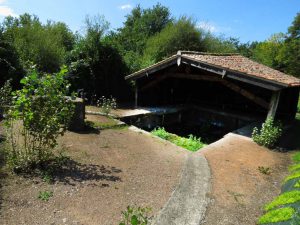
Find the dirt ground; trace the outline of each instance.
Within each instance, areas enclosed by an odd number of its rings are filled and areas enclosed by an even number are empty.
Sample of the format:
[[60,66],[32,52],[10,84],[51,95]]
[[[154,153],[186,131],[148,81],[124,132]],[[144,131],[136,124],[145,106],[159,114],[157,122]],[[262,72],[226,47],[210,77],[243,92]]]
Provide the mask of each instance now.
[[[102,225],[119,224],[121,217],[121,213],[128,205],[147,206],[152,208],[152,214],[156,214],[165,204],[178,183],[186,156],[186,151],[147,135],[122,128],[124,129],[109,129],[100,131],[92,130],[88,132],[78,133],[68,132],[60,141],[65,148],[70,159],[62,170],[54,176],[54,184],[48,184],[40,178],[27,178],[2,171],[1,181],[0,208],[0,224],[6,225],[37,224],[44,225],[67,224]],[[53,195],[48,202],[41,201],[38,197],[40,191],[52,191]],[[97,115],[89,118],[97,121]],[[98,117],[99,121],[106,121],[105,119]]]
[[[212,201],[207,210],[205,220],[202,224],[207,225],[252,225],[256,224],[258,217],[263,213],[262,209],[264,204],[270,201],[280,193],[281,182],[287,174],[287,167],[291,162],[290,157],[291,153],[282,153],[269,150],[259,146],[250,139],[236,135],[230,135],[224,139],[209,146],[201,152],[207,158],[212,174],[212,189],[210,197]],[[259,171],[258,167],[270,168],[270,175],[264,174]]]

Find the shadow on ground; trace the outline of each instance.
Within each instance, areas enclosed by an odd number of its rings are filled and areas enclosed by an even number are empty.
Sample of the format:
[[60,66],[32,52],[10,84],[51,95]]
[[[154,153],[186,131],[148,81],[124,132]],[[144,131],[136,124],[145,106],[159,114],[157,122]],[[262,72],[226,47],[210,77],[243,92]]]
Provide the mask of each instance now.
[[77,131],[73,130],[69,130],[72,132],[80,134],[100,134],[100,129],[98,129],[94,127],[93,128],[92,122],[91,124],[88,120],[88,123],[87,121],[83,129],[79,131],[75,130]]
[[93,186],[110,187],[109,182],[120,182],[122,181],[119,175],[122,171],[122,170],[115,167],[106,166],[102,165],[88,164],[83,164],[76,161],[70,158],[64,158],[64,161],[61,166],[59,163],[52,163],[46,164],[40,168],[36,169],[34,173],[27,174],[22,174],[24,177],[29,178],[40,177],[43,179],[51,179],[51,182],[57,182],[62,183],[66,185],[77,186],[75,185],[85,184]]

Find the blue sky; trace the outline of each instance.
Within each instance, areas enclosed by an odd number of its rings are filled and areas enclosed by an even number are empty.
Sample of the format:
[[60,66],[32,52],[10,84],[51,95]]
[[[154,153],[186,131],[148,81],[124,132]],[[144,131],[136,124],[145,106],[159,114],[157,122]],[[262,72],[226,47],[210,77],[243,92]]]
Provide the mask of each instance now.
[[162,0],[158,1],[146,0],[141,1],[129,0],[52,0],[0,0],[0,21],[7,15],[17,16],[26,12],[37,15],[44,22],[48,19],[65,22],[73,31],[82,30],[84,19],[86,15],[104,15],[106,19],[110,22],[112,28],[117,28],[121,26],[125,19],[125,17],[133,7],[139,4],[143,7],[150,7],[158,2],[170,8],[172,15],[176,17],[183,15],[187,15],[192,16],[198,20],[198,26],[209,30],[217,35],[224,35],[226,38],[230,36],[239,38],[243,42],[252,41],[256,40],[261,41],[269,38],[272,34],[280,32],[286,32],[297,12],[300,12],[300,0],[186,0],[182,1],[170,0]]

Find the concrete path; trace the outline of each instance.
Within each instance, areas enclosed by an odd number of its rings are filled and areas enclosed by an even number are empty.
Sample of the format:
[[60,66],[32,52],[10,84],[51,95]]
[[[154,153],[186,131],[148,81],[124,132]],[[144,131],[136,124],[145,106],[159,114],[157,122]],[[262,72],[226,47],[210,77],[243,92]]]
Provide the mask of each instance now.
[[210,190],[210,170],[207,162],[204,156],[198,153],[189,153],[187,160],[184,167],[180,183],[165,206],[161,211],[154,221],[153,225],[199,225],[202,219],[204,218],[206,209],[208,205],[209,199],[207,198],[207,194]]

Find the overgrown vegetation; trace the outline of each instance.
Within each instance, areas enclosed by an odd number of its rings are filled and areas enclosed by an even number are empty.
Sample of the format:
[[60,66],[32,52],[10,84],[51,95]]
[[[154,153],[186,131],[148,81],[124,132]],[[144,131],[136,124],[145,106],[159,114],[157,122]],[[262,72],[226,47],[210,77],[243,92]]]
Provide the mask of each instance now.
[[150,219],[149,213],[151,212],[151,208],[147,208],[137,207],[128,206],[126,211],[123,211],[122,214],[123,218],[119,225],[146,225],[150,224]]
[[178,136],[174,134],[170,133],[169,133],[163,128],[156,128],[151,132],[152,134],[161,138],[169,141],[179,146],[191,151],[196,151],[200,149],[206,145],[202,142],[201,143],[201,138],[198,138],[190,134],[188,138]]
[[[288,224],[300,224],[300,189],[299,191],[300,185],[300,176],[299,172],[300,164],[300,152],[298,152],[292,156],[292,160],[296,163],[289,168],[293,175],[288,176],[284,181],[282,189],[282,193],[271,202],[265,205],[264,210],[266,211],[264,215],[259,218],[258,224]],[[285,223],[279,223],[283,221]]]
[[7,130],[6,158],[9,165],[15,171],[26,170],[34,167],[43,162],[50,160],[54,155],[53,151],[57,145],[57,139],[59,135],[63,135],[67,128],[73,113],[73,105],[70,100],[66,96],[68,93],[69,85],[65,79],[67,70],[64,67],[61,71],[55,74],[46,74],[42,75],[34,70],[28,75],[21,80],[23,88],[13,93],[13,100],[10,105],[5,123]]
[[273,148],[281,136],[282,134],[282,126],[280,123],[276,122],[275,122],[273,118],[267,118],[265,122],[262,124],[262,128],[259,130],[256,126],[253,130],[252,135],[252,139],[258,144],[264,146],[268,148]]

